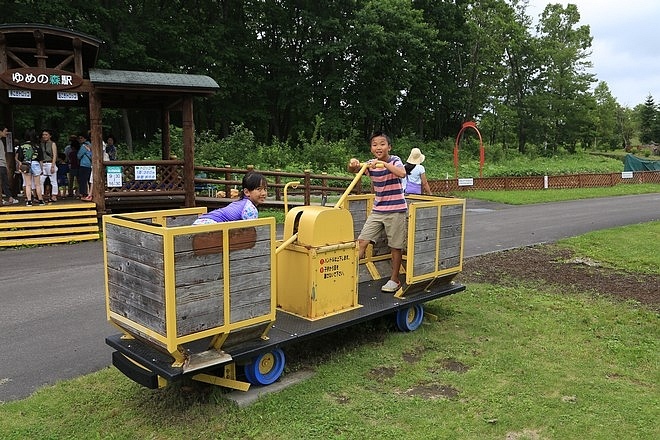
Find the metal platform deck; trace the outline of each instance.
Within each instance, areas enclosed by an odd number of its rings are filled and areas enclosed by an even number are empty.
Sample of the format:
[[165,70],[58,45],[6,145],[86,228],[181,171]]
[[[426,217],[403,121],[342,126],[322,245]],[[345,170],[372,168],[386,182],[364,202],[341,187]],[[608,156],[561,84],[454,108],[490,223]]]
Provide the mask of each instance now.
[[[339,314],[312,321],[278,310],[276,314],[276,320],[265,341],[260,339],[243,343],[224,349],[232,360],[222,361],[205,369],[212,370],[231,362],[242,362],[262,353],[313,337],[325,334],[396,312],[400,309],[463,291],[466,286],[440,279],[434,284],[407,291],[405,298],[397,298],[390,294],[381,292],[380,287],[388,280],[385,279],[360,283],[358,296],[361,307]],[[106,337],[106,343],[120,353],[147,368],[152,372],[170,381],[175,381],[190,373],[181,368],[172,367],[173,359],[168,355],[136,339],[122,339],[121,334]],[[195,374],[204,371],[198,369]]]

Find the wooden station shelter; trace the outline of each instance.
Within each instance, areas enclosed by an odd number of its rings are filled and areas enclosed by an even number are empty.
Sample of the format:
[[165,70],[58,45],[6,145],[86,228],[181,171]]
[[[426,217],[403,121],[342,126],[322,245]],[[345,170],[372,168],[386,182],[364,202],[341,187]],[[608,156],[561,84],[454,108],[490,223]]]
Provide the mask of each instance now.
[[[220,87],[211,77],[198,75],[112,70],[95,68],[102,40],[76,31],[43,24],[1,24],[0,29],[0,98],[3,122],[12,131],[13,137],[22,138],[24,129],[33,127],[15,127],[13,112],[15,106],[31,105],[69,107],[87,107],[93,148],[93,199],[99,213],[105,213],[109,207],[121,200],[147,201],[155,197],[181,200],[181,206],[192,207],[195,203],[194,180],[194,137],[193,98],[213,95]],[[103,139],[102,124],[102,108],[126,109],[139,108],[159,111],[162,131],[162,155],[160,161],[120,161],[104,162],[102,152]],[[183,158],[171,158],[169,128],[171,112],[181,112],[183,135]],[[15,167],[13,149],[10,144],[5,151],[10,177]],[[60,139],[58,145],[62,149],[67,141]]]

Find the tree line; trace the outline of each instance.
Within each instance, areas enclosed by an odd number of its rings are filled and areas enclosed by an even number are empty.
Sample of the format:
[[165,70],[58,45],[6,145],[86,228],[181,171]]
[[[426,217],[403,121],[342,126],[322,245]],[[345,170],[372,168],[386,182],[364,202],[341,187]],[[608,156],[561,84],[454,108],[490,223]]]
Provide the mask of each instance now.
[[[621,148],[643,133],[657,134],[657,107],[653,106],[653,118],[641,118],[642,110],[619,106],[605,82],[598,82],[589,59],[592,40],[589,25],[579,25],[580,15],[576,5],[548,4],[534,24],[527,11],[527,0],[72,0],[65,2],[36,2],[32,0],[1,1],[5,23],[45,23],[87,33],[104,41],[97,64],[101,68],[204,74],[214,78],[221,87],[216,96],[196,102],[196,127],[226,137],[236,124],[248,128],[259,142],[297,142],[322,124],[324,139],[331,141],[350,138],[365,139],[373,130],[384,130],[393,135],[433,141],[454,137],[465,120],[476,120],[487,142],[524,152],[530,143],[553,152],[560,148],[572,152],[579,146],[601,149]],[[149,124],[149,114],[130,121],[134,131],[147,133],[159,123]],[[54,124],[69,120],[63,113],[52,110],[39,114],[42,122]],[[120,112],[108,112],[103,121],[119,129]]]

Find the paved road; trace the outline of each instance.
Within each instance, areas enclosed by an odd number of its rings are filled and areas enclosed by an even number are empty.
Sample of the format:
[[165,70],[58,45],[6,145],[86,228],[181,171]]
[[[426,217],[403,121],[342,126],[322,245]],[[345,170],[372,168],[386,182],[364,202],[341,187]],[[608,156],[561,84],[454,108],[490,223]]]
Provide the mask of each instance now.
[[[111,349],[103,343],[106,336],[117,331],[107,323],[105,316],[102,243],[98,242],[70,245],[58,245],[39,248],[0,250],[0,402],[20,399],[28,396],[42,386],[97,371],[110,365]],[[469,200],[466,222],[465,257],[538,243],[551,242],[590,231],[660,219],[660,193],[655,194],[553,203],[516,207]]]

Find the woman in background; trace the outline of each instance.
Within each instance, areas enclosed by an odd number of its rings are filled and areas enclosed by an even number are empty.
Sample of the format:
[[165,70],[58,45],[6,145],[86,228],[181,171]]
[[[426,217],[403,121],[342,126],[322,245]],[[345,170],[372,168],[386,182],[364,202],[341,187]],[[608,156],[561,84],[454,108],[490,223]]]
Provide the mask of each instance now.
[[419,148],[414,148],[412,149],[404,167],[406,171],[406,176],[403,180],[404,194],[424,194],[431,195],[431,191],[426,176],[424,167],[422,163],[425,159],[425,155],[422,154]]

